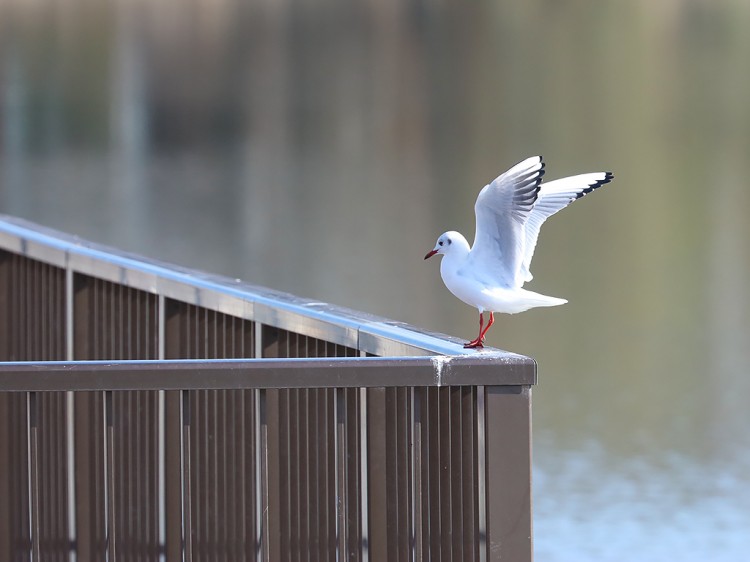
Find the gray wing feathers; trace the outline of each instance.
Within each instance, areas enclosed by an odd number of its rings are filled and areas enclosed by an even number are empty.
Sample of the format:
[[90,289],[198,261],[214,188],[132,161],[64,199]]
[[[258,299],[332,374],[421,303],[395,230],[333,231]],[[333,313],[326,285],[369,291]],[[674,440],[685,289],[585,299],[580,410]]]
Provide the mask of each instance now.
[[525,254],[524,224],[530,215],[537,199],[544,170],[544,163],[541,157],[537,156],[525,160],[498,177],[481,191],[475,205],[476,223],[475,239],[466,267],[473,267],[473,263],[482,264],[482,270],[488,274],[487,284],[493,285],[499,282],[509,287],[518,285],[517,275]]
[[613,174],[609,172],[597,172],[568,177],[542,184],[539,190],[537,199],[524,224],[524,256],[520,272],[522,281],[530,281],[532,277],[530,270],[530,265],[535,249],[540,229],[545,220],[578,199],[613,180]]
[[532,208],[536,200],[541,178],[544,173],[544,163],[541,157],[536,156],[526,159],[498,177],[492,182],[483,188],[477,199],[475,210],[483,207],[498,213],[512,214],[517,218],[523,220],[525,216]]

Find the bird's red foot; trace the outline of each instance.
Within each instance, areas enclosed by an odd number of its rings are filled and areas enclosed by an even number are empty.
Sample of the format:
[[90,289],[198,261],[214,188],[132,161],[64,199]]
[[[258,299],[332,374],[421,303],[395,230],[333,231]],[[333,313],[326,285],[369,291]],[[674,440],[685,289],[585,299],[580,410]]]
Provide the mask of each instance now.
[[483,348],[483,341],[479,339],[475,339],[463,345],[464,348]]

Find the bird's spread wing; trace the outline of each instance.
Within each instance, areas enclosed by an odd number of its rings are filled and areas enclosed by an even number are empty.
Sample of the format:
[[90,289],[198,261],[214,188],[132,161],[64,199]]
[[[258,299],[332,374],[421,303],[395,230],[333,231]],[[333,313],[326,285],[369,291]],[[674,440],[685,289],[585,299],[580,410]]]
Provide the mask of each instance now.
[[530,265],[535,249],[540,229],[546,219],[564,208],[577,199],[610,182],[613,178],[613,174],[609,172],[599,172],[578,175],[543,183],[540,187],[536,201],[524,225],[524,256],[521,268],[521,277],[523,282],[531,280]]
[[475,204],[476,228],[474,244],[464,267],[486,285],[511,287],[520,286],[518,276],[524,255],[524,225],[535,203],[544,171],[544,163],[541,157],[535,156],[522,161],[500,176],[482,189]]

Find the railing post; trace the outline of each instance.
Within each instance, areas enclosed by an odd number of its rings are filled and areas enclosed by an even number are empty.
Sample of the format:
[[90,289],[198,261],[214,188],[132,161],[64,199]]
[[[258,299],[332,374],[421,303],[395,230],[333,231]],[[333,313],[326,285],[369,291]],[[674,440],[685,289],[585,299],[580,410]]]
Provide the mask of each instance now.
[[487,558],[488,562],[513,561],[531,561],[533,557],[532,542],[531,491],[531,389],[530,386],[485,386],[486,494],[487,530]]

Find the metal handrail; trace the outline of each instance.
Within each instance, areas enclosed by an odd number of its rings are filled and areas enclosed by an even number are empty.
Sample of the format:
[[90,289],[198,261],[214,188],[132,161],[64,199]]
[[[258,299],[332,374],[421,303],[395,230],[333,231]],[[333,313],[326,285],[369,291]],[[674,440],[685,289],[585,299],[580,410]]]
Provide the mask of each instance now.
[[[24,392],[43,391],[188,390],[213,390],[247,388],[339,388],[472,386],[505,386],[532,385],[536,383],[536,370],[526,362],[511,360],[501,355],[489,354],[483,357],[431,358],[418,357],[388,358],[377,357],[187,360],[40,362],[0,362],[0,391]],[[403,377],[404,369],[408,369],[409,377]]]

